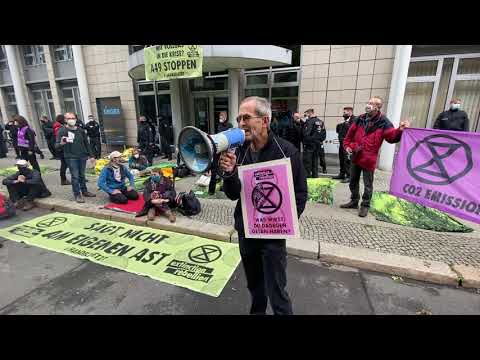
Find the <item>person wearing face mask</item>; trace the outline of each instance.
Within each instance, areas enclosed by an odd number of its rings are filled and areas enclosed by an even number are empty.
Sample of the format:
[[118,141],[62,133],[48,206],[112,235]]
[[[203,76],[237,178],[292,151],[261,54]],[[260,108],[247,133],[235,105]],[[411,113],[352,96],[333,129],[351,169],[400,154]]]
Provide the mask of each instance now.
[[[121,163],[121,153],[117,151],[113,151],[109,156],[110,162],[102,169],[98,181],[98,187],[110,196],[109,197],[111,202],[119,204],[126,204],[130,200],[137,200],[139,197],[138,193],[134,190],[135,184],[133,175],[128,168]],[[126,186],[126,180],[128,179],[130,186]]]
[[145,116],[140,116],[139,121],[137,135],[137,141],[142,152],[146,157],[150,166],[153,165],[153,153],[152,148],[154,145],[155,135],[152,129]]
[[353,112],[353,108],[349,106],[343,108],[343,117],[340,122],[336,127],[336,131],[338,135],[339,145],[339,154],[340,168],[340,172],[338,176],[332,177],[332,179],[339,179],[343,183],[349,183],[350,179],[350,167],[351,165],[349,156],[343,147],[343,142],[351,124],[354,118]]
[[[66,176],[67,164],[64,157],[64,153],[62,148],[58,148],[55,144],[56,149],[56,153],[59,160],[61,161],[60,172],[61,185],[71,185],[71,182],[67,180]],[[56,139],[59,131],[65,124],[64,114],[59,114],[58,116],[57,114],[55,121],[53,125],[54,138]]]
[[240,197],[242,186],[238,175],[237,166],[247,165],[285,158],[290,158],[294,186],[295,200],[298,217],[303,213],[307,199],[307,185],[304,167],[302,165],[299,151],[289,142],[276,136],[269,127],[272,114],[271,105],[267,99],[259,97],[247,97],[240,104],[237,120],[239,127],[245,131],[245,143],[234,151],[223,152],[220,157],[220,168],[228,174],[224,180],[224,191],[229,200],[238,200],[234,214],[235,229],[238,233],[240,253],[246,276],[248,289],[251,295],[252,303],[249,314],[265,314],[269,301],[275,315],[293,315],[292,303],[286,289],[287,278],[286,273],[286,240],[281,238],[275,239],[267,239],[245,238],[242,209]]
[[148,162],[147,158],[143,155],[142,156],[141,151],[137,148],[136,147],[133,151],[132,156],[130,156],[128,163],[129,169],[132,170],[144,171],[148,166]]
[[35,207],[34,200],[37,198],[43,198],[51,196],[51,192],[47,189],[39,171],[35,169],[30,169],[26,160],[23,159],[17,160],[16,165],[18,172],[7,177],[1,183],[6,186],[8,191],[10,200],[12,201],[17,209],[22,209],[25,211],[29,210]]
[[314,178],[318,178],[318,162],[320,158],[323,173],[326,173],[325,155],[323,149],[323,142],[326,138],[326,129],[323,121],[317,118],[314,114],[314,109],[308,109],[304,114],[306,119],[303,126],[302,131],[303,153],[303,163],[308,177]]
[[100,159],[101,157],[101,147],[100,128],[99,123],[95,121],[93,115],[89,115],[88,119],[89,119],[85,126],[86,131],[89,139],[90,145],[94,154],[96,159]]
[[441,130],[462,131],[469,131],[469,119],[467,113],[461,109],[461,100],[457,98],[451,100],[449,110],[443,112],[439,114],[434,124],[433,128]]
[[18,131],[18,126],[13,119],[10,119],[6,125],[5,126],[5,130],[9,131],[9,136],[12,142],[12,145],[16,154],[16,159],[20,159],[20,152],[18,146],[18,137],[17,139]]
[[286,132],[286,140],[293,144],[297,149],[300,152],[301,140],[302,126],[301,117],[299,113],[298,112],[293,114],[293,117],[289,122]]
[[173,182],[169,177],[163,176],[161,169],[155,169],[150,177],[146,180],[143,195],[145,203],[142,209],[135,217],[139,217],[147,215],[148,220],[153,221],[157,215],[165,215],[172,223],[176,221],[176,214],[173,209],[176,205],[176,193]]
[[77,122],[77,118],[75,114],[67,111],[64,116],[66,126],[59,128],[56,140],[56,148],[63,150],[65,161],[70,171],[72,180],[72,189],[75,200],[78,203],[85,203],[84,197],[95,197],[96,195],[88,191],[86,184],[85,172],[87,159],[89,158],[93,159],[94,157],[89,144],[85,130],[76,126]]
[[227,119],[227,112],[225,111],[221,111],[219,114],[218,130],[217,133],[219,133],[227,130],[233,127],[233,126]]
[[379,151],[384,140],[390,143],[398,143],[401,139],[402,133],[404,129],[410,126],[408,121],[401,121],[399,128],[395,129],[393,125],[390,121],[381,111],[383,100],[379,97],[372,97],[366,106],[365,113],[357,117],[351,125],[343,142],[344,150],[351,155],[352,162],[349,187],[351,192],[351,201],[339,207],[346,209],[358,209],[358,205],[360,198],[359,187],[360,177],[363,172],[364,190],[359,215],[361,217],[367,217],[373,190],[374,173],[376,168]]

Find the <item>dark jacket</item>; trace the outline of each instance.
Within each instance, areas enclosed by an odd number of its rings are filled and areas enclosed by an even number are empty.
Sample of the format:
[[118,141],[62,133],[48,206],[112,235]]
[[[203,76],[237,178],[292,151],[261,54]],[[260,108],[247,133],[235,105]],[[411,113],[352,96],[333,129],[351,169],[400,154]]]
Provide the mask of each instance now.
[[219,133],[227,130],[233,127],[233,126],[228,120],[223,123],[218,122],[220,123],[218,125],[218,129],[217,133]]
[[[56,138],[56,142],[55,147],[63,150],[63,155],[65,159],[82,159],[90,157],[94,157],[89,144],[85,130],[79,127],[74,130],[68,129],[64,126],[59,128],[58,133]],[[64,145],[60,144],[62,137],[68,137],[68,132],[74,133],[75,135],[73,143],[67,143]]]
[[41,127],[46,140],[50,140],[53,138],[54,140],[54,136],[53,123],[50,121],[48,121],[44,123],[42,121],[41,126]]
[[5,129],[8,131],[9,131],[10,138],[15,142],[17,140],[17,136],[18,128],[12,121],[12,123],[8,123],[5,125]]
[[351,125],[355,120],[355,116],[353,115],[348,119],[336,125],[336,132],[338,135],[338,139],[341,145],[342,143],[343,145],[343,141],[345,138]]
[[173,181],[166,177],[161,175],[161,180],[159,183],[155,183],[151,180],[150,176],[144,183],[143,197],[145,202],[143,207],[141,211],[135,216],[139,217],[148,214],[148,210],[154,206],[151,202],[152,198],[152,194],[154,191],[158,191],[163,199],[168,199],[171,201],[167,204],[162,204],[161,208],[164,210],[167,210],[176,206],[176,192],[174,186]]
[[149,123],[147,122],[140,122],[138,126],[137,137],[137,141],[141,147],[151,144],[153,144],[155,139],[155,135]]
[[[267,144],[259,151],[257,163],[274,160],[283,159],[282,149],[286,157],[291,158],[291,163],[294,186],[296,204],[298,217],[303,213],[307,199],[307,187],[306,176],[299,152],[292,144],[285,140],[278,138],[270,130],[269,134]],[[224,191],[227,197],[231,200],[238,200],[234,214],[235,228],[240,234],[244,235],[244,228],[242,210],[240,197],[241,185],[237,172],[232,176],[224,179]],[[254,163],[251,156],[251,152],[249,150],[250,142],[246,142],[240,147],[236,149],[237,162],[239,166],[243,158],[243,166]],[[276,138],[277,142],[275,142],[274,137]]]
[[168,144],[173,144],[173,125],[171,119],[167,117],[163,117],[159,122],[159,132],[161,136],[163,141],[167,140]]
[[8,151],[4,137],[3,132],[4,134],[4,128],[2,123],[0,121],[0,157],[5,157],[8,152]]
[[100,127],[98,122],[94,121],[89,121],[85,126],[86,131],[89,138],[100,138]]
[[28,185],[36,185],[40,186],[40,197],[47,197],[51,195],[51,192],[47,188],[43,180],[39,171],[37,170],[27,168],[21,172],[19,171],[5,178],[1,183],[6,186],[13,185],[15,180],[17,180],[19,175],[24,175],[26,179],[25,184]]
[[465,131],[469,131],[469,121],[468,116],[466,112],[461,110],[453,110],[449,109],[449,110],[443,112],[439,114],[434,124],[433,128],[436,129],[442,130]]
[[304,150],[311,151],[318,151],[326,137],[326,130],[324,122],[316,117],[311,117],[306,120],[303,126],[302,131],[302,141],[304,145]]
[[147,158],[143,155],[140,155],[138,159],[137,160],[134,156],[130,156],[129,160],[128,161],[128,165],[130,169],[135,169],[141,171],[145,170],[148,166],[148,162]]
[[291,143],[300,151],[300,147],[302,135],[302,129],[301,124],[298,124],[294,121],[292,121],[286,130],[286,135],[285,139]]
[[352,162],[364,169],[371,171],[375,171],[379,151],[384,140],[390,143],[397,143],[401,140],[402,131],[393,127],[393,125],[385,115],[378,113],[373,119],[367,119],[365,114],[358,116],[351,125],[343,142],[344,149],[349,148],[353,151]]

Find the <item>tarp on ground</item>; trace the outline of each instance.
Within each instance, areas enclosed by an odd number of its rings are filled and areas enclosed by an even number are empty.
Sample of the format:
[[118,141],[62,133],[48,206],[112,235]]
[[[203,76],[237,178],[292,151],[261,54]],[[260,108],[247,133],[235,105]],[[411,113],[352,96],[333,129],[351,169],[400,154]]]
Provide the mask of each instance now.
[[378,220],[400,225],[409,226],[417,228],[442,232],[471,232],[474,230],[461,223],[447,214],[438,210],[404,200],[384,192],[374,192],[372,197],[370,211]]
[[[0,176],[2,177],[6,177],[11,175],[17,172],[18,170],[16,166],[11,166],[13,167],[1,168],[0,169]],[[40,165],[40,169],[42,174],[44,174],[50,171],[53,171],[54,169],[48,166],[42,165]],[[32,167],[30,166],[29,166],[30,168]]]
[[65,254],[140,275],[144,275],[157,280],[182,287],[211,296],[218,297],[238,265],[240,261],[239,249],[237,244],[211,240],[200,237],[99,219],[76,215],[55,212],[0,230],[0,236],[7,239]]
[[332,205],[334,198],[334,192],[335,188],[339,181],[327,178],[307,178],[308,198],[308,202],[313,202],[320,203],[328,205]]

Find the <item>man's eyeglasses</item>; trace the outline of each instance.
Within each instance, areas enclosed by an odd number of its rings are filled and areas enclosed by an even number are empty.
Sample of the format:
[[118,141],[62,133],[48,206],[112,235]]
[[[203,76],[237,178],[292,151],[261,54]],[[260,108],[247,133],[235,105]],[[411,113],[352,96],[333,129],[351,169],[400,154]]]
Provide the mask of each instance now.
[[240,123],[243,119],[243,121],[247,122],[254,118],[262,118],[265,116],[258,116],[242,115],[238,115],[236,119],[237,123]]

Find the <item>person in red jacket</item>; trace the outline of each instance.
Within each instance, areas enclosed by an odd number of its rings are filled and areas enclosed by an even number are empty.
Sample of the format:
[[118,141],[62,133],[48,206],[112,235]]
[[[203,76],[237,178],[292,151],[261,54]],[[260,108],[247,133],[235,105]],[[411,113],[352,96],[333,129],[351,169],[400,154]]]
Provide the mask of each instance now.
[[343,147],[351,157],[351,174],[349,187],[351,192],[351,201],[339,207],[349,209],[357,209],[360,198],[359,187],[360,177],[363,171],[364,190],[362,201],[359,213],[359,217],[367,217],[373,190],[374,172],[376,168],[379,151],[384,140],[390,143],[396,143],[400,141],[403,129],[410,126],[409,121],[402,121],[398,129],[395,129],[393,125],[387,117],[381,113],[381,109],[383,102],[380,97],[373,97],[369,100],[365,109],[366,113],[357,117],[349,129],[343,143]]
[[[66,175],[67,165],[64,156],[63,149],[60,148],[56,150],[57,156],[60,159],[61,163],[60,171],[61,185],[71,185],[71,182],[67,180]],[[56,139],[59,131],[65,124],[64,114],[60,114],[56,116],[56,120],[53,125],[54,137]]]

